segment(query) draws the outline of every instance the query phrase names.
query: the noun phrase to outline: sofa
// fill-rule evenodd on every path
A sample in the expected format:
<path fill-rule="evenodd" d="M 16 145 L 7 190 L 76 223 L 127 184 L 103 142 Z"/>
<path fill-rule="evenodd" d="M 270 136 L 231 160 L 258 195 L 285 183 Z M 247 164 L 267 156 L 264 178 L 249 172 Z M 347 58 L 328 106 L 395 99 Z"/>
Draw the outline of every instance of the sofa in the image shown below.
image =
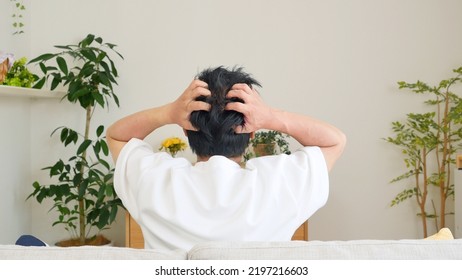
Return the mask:
<path fill-rule="evenodd" d="M 63 247 L 41 246 L 0 245 L 0 259 L 19 260 L 23 259 L 32 260 L 38 259 L 47 260 L 79 260 L 83 259 L 100 260 L 125 260 L 129 259 L 136 260 L 275 260 L 409 260 L 448 259 L 462 260 L 462 239 L 441 238 L 441 231 L 439 236 L 433 236 L 427 239 L 411 240 L 361 240 L 339 241 L 298 241 L 276 242 L 209 242 L 198 244 L 188 251 L 176 250 L 140 249 L 104 246 L 103 247 L 89 246 L 61 248 Z"/>

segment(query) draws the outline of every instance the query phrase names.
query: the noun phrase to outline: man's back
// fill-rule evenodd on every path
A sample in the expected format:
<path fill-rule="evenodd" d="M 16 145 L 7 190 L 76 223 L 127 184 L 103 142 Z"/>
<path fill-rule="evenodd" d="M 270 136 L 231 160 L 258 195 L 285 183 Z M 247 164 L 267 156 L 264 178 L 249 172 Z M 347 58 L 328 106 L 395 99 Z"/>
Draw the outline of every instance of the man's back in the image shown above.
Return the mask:
<path fill-rule="evenodd" d="M 189 249 L 195 244 L 205 241 L 217 240 L 264 241 L 288 241 L 296 229 L 313 213 L 325 204 L 328 194 L 328 176 L 323 156 L 318 147 L 305 148 L 290 155 L 284 155 L 256 158 L 248 161 L 246 168 L 241 168 L 239 164 L 223 156 L 213 156 L 207 161 L 194 164 L 183 158 L 173 158 L 166 153 L 154 153 L 149 145 L 141 140 L 133 139 L 124 148 L 119 157 L 115 177 L 116 190 L 133 218 L 139 223 L 142 229 L 146 248 Z M 121 170 L 131 170 L 130 174 L 124 174 Z"/>

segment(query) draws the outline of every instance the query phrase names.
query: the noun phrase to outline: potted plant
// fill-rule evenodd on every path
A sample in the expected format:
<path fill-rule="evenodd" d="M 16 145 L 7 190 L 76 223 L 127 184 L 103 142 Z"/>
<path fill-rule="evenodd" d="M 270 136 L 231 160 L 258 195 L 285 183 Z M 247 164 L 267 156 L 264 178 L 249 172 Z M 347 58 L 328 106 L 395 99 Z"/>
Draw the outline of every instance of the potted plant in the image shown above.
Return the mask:
<path fill-rule="evenodd" d="M 253 157 L 257 157 L 261 156 L 278 154 L 281 153 L 290 154 L 289 145 L 288 140 L 289 136 L 278 131 L 270 130 L 266 131 L 256 131 L 254 138 L 250 139 L 249 146 L 244 156 L 244 159 L 247 160 Z"/>
<path fill-rule="evenodd" d="M 20 59 L 14 61 L 10 69 L 4 69 L 7 70 L 4 76 L 0 73 L 0 85 L 5 85 L 10 86 L 30 88 L 33 84 L 37 77 L 26 67 L 27 60 L 24 56 Z M 3 63 L 8 67 L 9 58 L 7 58 Z"/>
<path fill-rule="evenodd" d="M 114 91 L 114 87 L 118 73 L 114 62 L 109 54 L 115 54 L 124 59 L 115 49 L 116 45 L 103 42 L 102 38 L 89 34 L 77 44 L 54 46 L 63 51 L 56 53 L 47 53 L 32 59 L 29 63 L 38 63 L 43 74 L 33 88 L 42 88 L 46 81 L 51 80 L 51 90 L 62 84 L 66 89 L 66 95 L 62 98 L 73 104 L 78 104 L 83 110 L 86 122 L 83 133 L 65 126 L 56 128 L 51 135 L 59 134 L 60 140 L 65 147 L 70 147 L 73 151 L 73 155 L 68 160 L 60 159 L 52 165 L 44 168 L 56 182 L 51 184 L 42 184 L 37 181 L 33 183 L 33 191 L 28 198 L 34 197 L 40 204 L 44 199 L 52 199 L 54 208 L 59 214 L 58 219 L 52 225 L 63 224 L 73 238 L 72 245 L 94 244 L 98 234 L 93 233 L 92 229 L 96 228 L 98 232 L 108 228 L 115 220 L 118 209 L 122 204 L 114 191 L 113 180 L 113 168 L 105 159 L 109 154 L 108 146 L 105 140 L 104 125 L 97 126 L 94 134 L 96 138 L 90 138 L 91 122 L 93 114 L 97 108 L 105 108 L 112 99 L 118 107 L 119 101 Z M 65 59 L 71 59 L 76 64 L 70 67 Z"/>
<path fill-rule="evenodd" d="M 455 75 L 448 79 L 442 80 L 437 86 L 431 86 L 421 81 L 414 83 L 398 82 L 400 89 L 407 89 L 417 94 L 429 94 L 433 97 L 424 103 L 431 105 L 431 110 L 424 113 L 409 113 L 404 123 L 398 121 L 392 122 L 394 136 L 384 139 L 388 142 L 399 147 L 403 153 L 406 172 L 395 178 L 391 182 L 409 181 L 409 184 L 391 201 L 391 207 L 414 197 L 419 209 L 419 215 L 422 222 L 424 237 L 428 237 L 427 219 L 434 219 L 436 232 L 446 226 L 446 217 L 449 213 L 446 207 L 447 199 L 454 196 L 454 186 L 451 179 L 456 153 L 461 149 L 462 125 L 462 98 L 452 90 L 459 89 L 462 82 L 462 67 L 454 70 Z M 435 187 L 436 192 L 430 189 Z"/>
<path fill-rule="evenodd" d="M 178 152 L 183 151 L 188 147 L 186 143 L 181 138 L 177 137 L 169 137 L 171 138 L 167 138 L 164 140 L 159 148 L 159 151 L 164 151 L 168 153 L 173 157 L 175 157 Z"/>

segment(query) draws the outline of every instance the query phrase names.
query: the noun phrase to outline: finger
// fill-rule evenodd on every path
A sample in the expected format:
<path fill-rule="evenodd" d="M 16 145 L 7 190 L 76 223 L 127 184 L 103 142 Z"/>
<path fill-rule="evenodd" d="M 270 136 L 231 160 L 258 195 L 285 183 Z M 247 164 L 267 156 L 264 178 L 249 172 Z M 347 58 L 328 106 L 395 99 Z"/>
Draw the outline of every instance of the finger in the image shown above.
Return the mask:
<path fill-rule="evenodd" d="M 247 103 L 249 96 L 249 94 L 242 90 L 234 89 L 233 89 L 229 91 L 226 97 L 229 98 L 238 98 L 244 101 L 244 103 Z"/>
<path fill-rule="evenodd" d="M 234 84 L 232 88 L 233 89 L 237 90 L 241 90 L 248 94 L 252 94 L 253 92 L 249 85 L 248 85 L 244 83 L 240 83 L 238 84 Z"/>
<path fill-rule="evenodd" d="M 193 126 L 189 121 L 188 124 L 183 127 L 185 130 L 198 131 L 198 129 Z"/>
<path fill-rule="evenodd" d="M 245 114 L 247 111 L 247 105 L 246 107 L 245 103 L 237 102 L 231 102 L 227 104 L 226 103 L 225 110 L 236 111 L 241 113 L 245 115 Z"/>
<path fill-rule="evenodd" d="M 191 98 L 194 99 L 195 99 L 200 96 L 210 96 L 211 94 L 210 90 L 209 90 L 206 88 L 200 87 L 196 87 L 192 92 Z"/>
<path fill-rule="evenodd" d="M 199 131 L 198 129 L 193 126 L 191 126 L 193 125 L 189 123 L 186 125 L 181 126 L 184 130 L 193 131 Z"/>
<path fill-rule="evenodd" d="M 210 111 L 211 107 L 212 106 L 208 103 L 201 101 L 194 101 L 190 103 L 189 104 L 188 108 L 191 112 L 196 111 Z"/>
<path fill-rule="evenodd" d="M 191 82 L 190 87 L 193 88 L 199 87 L 208 88 L 208 84 L 206 82 L 196 79 Z"/>
<path fill-rule="evenodd" d="M 245 133 L 249 133 L 252 131 L 248 131 L 244 125 L 238 125 L 240 126 L 236 126 L 234 130 L 236 132 L 234 133 L 240 134 Z"/>
<path fill-rule="evenodd" d="M 188 95 L 185 95 L 185 97 L 193 99 L 195 99 L 200 96 L 209 96 L 212 94 L 211 93 L 208 89 L 208 84 L 200 80 L 193 80 L 185 92 Z"/>

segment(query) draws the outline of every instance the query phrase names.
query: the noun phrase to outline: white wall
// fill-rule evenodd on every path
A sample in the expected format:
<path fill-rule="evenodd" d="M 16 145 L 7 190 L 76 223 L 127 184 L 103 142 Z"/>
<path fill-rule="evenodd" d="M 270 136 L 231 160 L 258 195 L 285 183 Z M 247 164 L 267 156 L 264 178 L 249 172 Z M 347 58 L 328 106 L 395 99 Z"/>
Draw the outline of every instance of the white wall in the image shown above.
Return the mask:
<path fill-rule="evenodd" d="M 30 172 L 29 165 L 31 154 L 29 142 L 30 136 L 30 100 L 22 98 L 20 99 L 4 96 L 0 96 L 0 126 L 2 133 L 0 149 L 0 191 L 2 195 L 0 197 L 0 223 L 2 229 L 0 235 L 0 243 L 14 243 L 20 234 L 30 233 L 31 229 L 30 225 L 29 204 L 25 202 L 27 195 L 27 190 L 30 180 Z"/>
<path fill-rule="evenodd" d="M 22 17 L 22 21 L 24 24 L 24 28 L 23 26 L 24 33 L 19 35 L 11 35 L 17 30 L 12 27 L 12 25 L 15 19 L 11 16 L 14 14 L 18 14 L 17 10 L 15 9 L 14 4 L 11 0 L 0 0 L 0 39 L 1 37 L 0 46 L 0 51 L 5 53 L 14 52 L 17 59 L 23 56 L 27 57 L 30 53 L 30 0 L 22 0 L 22 2 L 27 8 L 21 12 Z"/>
<path fill-rule="evenodd" d="M 2 30 L 2 42 L 0 46 L 2 47 L 2 51 L 4 51 L 10 47 L 11 36 L 6 36 L 7 34 L 7 30 L 9 30 L 10 18 L 11 13 L 10 11 L 10 7 L 7 2 L 10 2 L 7 0 L 0 0 L 0 4 L 2 8 L 0 10 L 0 30 Z"/>
<path fill-rule="evenodd" d="M 30 184 L 30 162 L 31 158 L 30 141 L 30 118 L 31 100 L 26 98 L 16 98 L 5 96 L 0 96 L 0 128 L 1 132 L 0 149 L 0 221 L 1 226 L 0 239 L 0 243 L 14 243 L 21 234 L 31 233 L 30 203 L 25 201 L 28 194 L 27 188 Z M 12 16 L 14 9 L 9 0 L 0 0 L 0 52 L 7 53 L 15 53 L 17 58 L 28 55 L 30 44 L 28 33 L 17 36 L 10 35 L 14 32 L 12 26 Z M 25 30 L 28 31 L 28 26 L 29 10 L 23 12 L 25 26 Z M 23 1 L 26 5 L 30 1 Z"/>
<path fill-rule="evenodd" d="M 404 171 L 399 151 L 382 140 L 391 134 L 391 121 L 402 119 L 406 113 L 422 110 L 421 98 L 398 90 L 396 82 L 400 80 L 436 82 L 451 75 L 451 70 L 462 65 L 462 37 L 458 36 L 462 22 L 459 13 L 462 9 L 462 1 L 400 0 L 309 1 L 305 0 L 278 1 L 258 0 L 214 1 L 137 1 L 43 0 L 31 3 L 30 56 L 52 51 L 52 45 L 76 42 L 88 33 L 94 33 L 117 45 L 126 60 L 118 62 L 121 76 L 117 90 L 121 101 L 121 108 L 99 113 L 97 117 L 100 123 L 108 125 L 120 117 L 151 106 L 157 106 L 175 99 L 189 83 L 195 74 L 205 67 L 220 65 L 242 65 L 263 84 L 262 95 L 268 104 L 287 110 L 309 114 L 332 123 L 342 129 L 348 136 L 348 145 L 344 155 L 331 173 L 331 192 L 328 204 L 310 219 L 310 239 L 323 240 L 421 238 L 422 234 L 420 223 L 415 215 L 417 210 L 412 202 L 392 208 L 387 207 L 390 201 L 401 189 L 399 184 L 389 185 L 390 180 Z M 83 118 L 76 112 L 44 103 L 34 105 L 31 111 L 33 125 L 32 135 L 37 138 L 32 142 L 32 178 L 40 178 L 41 174 L 38 170 L 59 155 L 54 146 L 50 146 L 49 132 L 61 123 L 83 124 Z M 33 228 L 35 234 L 53 242 L 65 235 L 50 229 L 50 218 L 45 205 L 33 205 Z M 147 139 L 156 147 L 166 136 L 183 135 L 178 127 L 166 127 Z M 453 218 L 449 216 L 449 226 L 453 226 Z"/>

